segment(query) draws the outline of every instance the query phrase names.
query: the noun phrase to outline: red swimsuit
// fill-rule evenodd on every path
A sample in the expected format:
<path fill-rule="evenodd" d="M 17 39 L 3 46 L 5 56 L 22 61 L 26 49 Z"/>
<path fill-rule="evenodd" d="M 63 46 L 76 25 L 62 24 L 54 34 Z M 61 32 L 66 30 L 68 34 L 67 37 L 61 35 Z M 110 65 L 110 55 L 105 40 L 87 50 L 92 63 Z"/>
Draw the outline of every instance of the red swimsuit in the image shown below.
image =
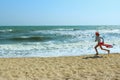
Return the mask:
<path fill-rule="evenodd" d="M 112 48 L 113 46 L 109 44 L 104 44 L 104 42 L 100 42 L 99 44 L 100 46 L 104 46 L 108 48 Z"/>

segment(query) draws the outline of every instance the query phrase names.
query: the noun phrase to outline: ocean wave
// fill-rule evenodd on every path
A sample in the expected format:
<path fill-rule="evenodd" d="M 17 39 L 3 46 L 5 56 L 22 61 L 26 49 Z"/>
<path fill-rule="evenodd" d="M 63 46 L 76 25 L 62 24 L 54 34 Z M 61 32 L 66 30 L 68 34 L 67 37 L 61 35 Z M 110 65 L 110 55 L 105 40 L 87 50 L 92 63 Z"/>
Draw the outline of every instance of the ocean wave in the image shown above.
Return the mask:
<path fill-rule="evenodd" d="M 105 29 L 103 30 L 97 30 L 101 33 L 120 33 L 120 29 L 106 29 L 108 30 Z"/>
<path fill-rule="evenodd" d="M 0 33 L 12 32 L 14 30 L 10 29 L 5 29 L 7 30 L 0 30 Z"/>
<path fill-rule="evenodd" d="M 0 33 L 16 33 L 14 34 L 19 33 L 24 33 L 31 32 L 29 30 L 25 30 L 13 29 L 2 29 L 4 30 L 0 30 Z"/>
<path fill-rule="evenodd" d="M 53 31 L 74 31 L 79 30 L 81 29 L 72 28 L 68 29 L 64 28 L 59 28 L 57 29 L 53 29 Z"/>
<path fill-rule="evenodd" d="M 19 41 L 41 41 L 50 40 L 52 38 L 48 37 L 38 36 L 22 36 L 18 37 L 10 38 L 10 40 Z"/>

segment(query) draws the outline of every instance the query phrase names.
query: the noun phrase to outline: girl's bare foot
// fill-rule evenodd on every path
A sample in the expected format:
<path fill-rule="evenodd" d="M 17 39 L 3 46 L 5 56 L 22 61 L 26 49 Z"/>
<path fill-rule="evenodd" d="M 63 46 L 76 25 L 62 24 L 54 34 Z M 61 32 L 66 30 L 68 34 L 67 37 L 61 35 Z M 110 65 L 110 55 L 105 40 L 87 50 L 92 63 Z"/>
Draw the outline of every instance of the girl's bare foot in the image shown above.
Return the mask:
<path fill-rule="evenodd" d="M 99 53 L 96 53 L 96 57 L 98 54 Z"/>

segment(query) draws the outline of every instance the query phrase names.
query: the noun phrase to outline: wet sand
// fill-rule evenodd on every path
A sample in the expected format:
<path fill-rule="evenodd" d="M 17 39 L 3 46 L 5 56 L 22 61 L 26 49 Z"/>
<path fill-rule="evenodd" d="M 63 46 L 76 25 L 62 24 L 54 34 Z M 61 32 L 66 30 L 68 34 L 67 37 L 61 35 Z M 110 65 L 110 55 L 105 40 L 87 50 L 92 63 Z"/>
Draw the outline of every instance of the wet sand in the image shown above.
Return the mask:
<path fill-rule="evenodd" d="M 120 54 L 116 53 L 112 54 L 111 54 L 108 56 L 107 54 L 103 54 L 98 56 L 90 55 L 83 56 L 79 56 L 61 57 L 43 58 L 0 58 L 0 80 L 120 80 Z"/>

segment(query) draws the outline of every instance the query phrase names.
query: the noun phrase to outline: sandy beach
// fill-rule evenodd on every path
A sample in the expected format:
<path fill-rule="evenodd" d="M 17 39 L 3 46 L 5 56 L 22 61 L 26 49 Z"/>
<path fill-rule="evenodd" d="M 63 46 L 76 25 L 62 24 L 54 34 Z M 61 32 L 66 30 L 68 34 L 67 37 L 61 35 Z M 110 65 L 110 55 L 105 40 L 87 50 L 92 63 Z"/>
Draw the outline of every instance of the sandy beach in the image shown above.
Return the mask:
<path fill-rule="evenodd" d="M 0 80 L 120 80 L 120 54 L 116 53 L 112 54 L 109 55 L 109 56 L 106 54 L 102 54 L 97 57 L 93 56 L 95 55 L 78 56 L 64 57 L 40 58 L 0 58 Z"/>

